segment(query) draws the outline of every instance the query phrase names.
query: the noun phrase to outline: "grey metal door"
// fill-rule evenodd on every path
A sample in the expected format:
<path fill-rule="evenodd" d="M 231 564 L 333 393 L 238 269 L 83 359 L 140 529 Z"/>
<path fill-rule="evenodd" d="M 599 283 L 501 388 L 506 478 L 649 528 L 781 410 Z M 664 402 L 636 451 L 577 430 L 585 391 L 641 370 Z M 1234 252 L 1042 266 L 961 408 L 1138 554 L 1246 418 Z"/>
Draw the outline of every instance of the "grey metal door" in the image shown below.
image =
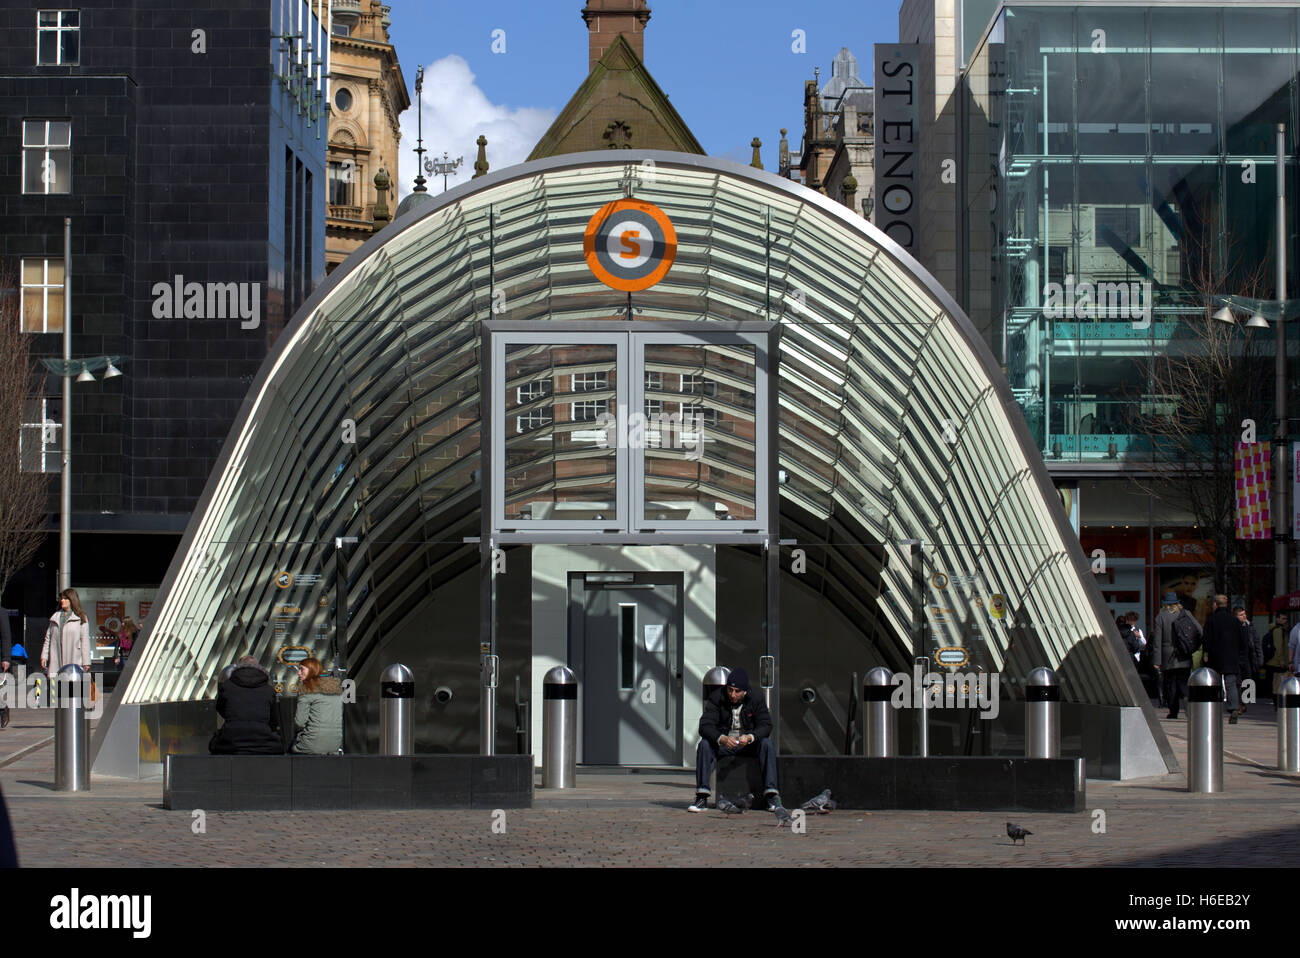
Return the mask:
<path fill-rule="evenodd" d="M 605 581 L 594 575 L 575 581 L 571 639 L 583 700 L 583 763 L 590 765 L 680 765 L 682 752 L 681 715 L 682 630 L 680 618 L 681 574 L 625 574 L 633 582 Z"/>

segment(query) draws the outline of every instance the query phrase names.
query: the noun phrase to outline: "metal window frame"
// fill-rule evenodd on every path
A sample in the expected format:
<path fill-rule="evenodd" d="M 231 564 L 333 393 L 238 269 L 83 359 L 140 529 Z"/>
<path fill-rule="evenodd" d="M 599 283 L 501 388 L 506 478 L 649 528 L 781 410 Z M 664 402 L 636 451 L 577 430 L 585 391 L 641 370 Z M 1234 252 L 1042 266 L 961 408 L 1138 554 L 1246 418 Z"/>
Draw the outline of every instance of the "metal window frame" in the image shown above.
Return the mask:
<path fill-rule="evenodd" d="M 645 399 L 645 346 L 657 344 L 684 345 L 729 345 L 752 346 L 754 350 L 755 454 L 754 486 L 755 518 L 751 521 L 717 519 L 705 520 L 650 520 L 645 518 L 645 448 L 632 458 L 632 522 L 627 531 L 638 533 L 686 530 L 693 531 L 731 531 L 766 534 L 770 532 L 767 510 L 773 449 L 768 438 L 768 396 L 767 381 L 771 353 L 769 341 L 770 327 L 748 332 L 716 330 L 705 324 L 694 324 L 693 328 L 683 328 L 669 332 L 651 332 L 631 331 L 633 356 L 631 409 L 643 410 Z M 678 393 L 682 396 L 696 396 L 702 401 L 710 395 L 708 388 L 699 393 Z M 683 400 L 683 415 L 691 407 Z M 714 382 L 712 396 L 718 391 Z"/>
<path fill-rule="evenodd" d="M 775 445 L 769 419 L 770 400 L 769 375 L 773 370 L 772 324 L 754 322 L 717 324 L 640 321 L 631 324 L 624 322 L 553 323 L 486 321 L 482 323 L 483 354 L 491 357 L 484 389 L 490 459 L 485 490 L 485 507 L 491 517 L 490 534 L 498 541 L 552 541 L 553 537 L 580 534 L 584 541 L 621 542 L 647 534 L 682 533 L 724 543 L 773 533 L 770 507 L 773 484 Z M 619 435 L 626 435 L 629 410 L 645 410 L 645 346 L 654 344 L 751 346 L 754 350 L 755 452 L 755 520 L 742 522 L 724 519 L 645 520 L 645 449 L 633 450 L 623 443 L 615 448 L 615 515 L 601 520 L 508 519 L 505 515 L 506 418 L 504 404 L 496 401 L 497 393 L 506 388 L 506 347 L 518 345 L 576 346 L 615 345 L 615 411 Z"/>
<path fill-rule="evenodd" d="M 492 323 L 484 323 L 484 335 L 489 344 L 483 354 L 492 356 L 487 386 L 489 415 L 486 419 L 491 460 L 489 497 L 493 531 L 512 530 L 587 530 L 597 533 L 616 527 L 621 530 L 627 528 L 629 506 L 626 485 L 628 450 L 620 446 L 615 451 L 615 508 L 613 517 L 604 519 L 561 520 L 555 519 L 505 519 L 506 412 L 504 403 L 495 401 L 496 393 L 506 388 L 506 351 L 508 346 L 520 345 L 571 346 L 611 345 L 615 347 L 615 369 L 621 371 L 627 368 L 628 337 L 626 333 L 602 332 L 566 326 L 548 326 L 547 331 L 539 333 L 537 324 L 532 324 L 528 331 L 494 329 Z M 616 417 L 626 419 L 629 386 L 624 376 L 617 376 L 615 386 Z"/>

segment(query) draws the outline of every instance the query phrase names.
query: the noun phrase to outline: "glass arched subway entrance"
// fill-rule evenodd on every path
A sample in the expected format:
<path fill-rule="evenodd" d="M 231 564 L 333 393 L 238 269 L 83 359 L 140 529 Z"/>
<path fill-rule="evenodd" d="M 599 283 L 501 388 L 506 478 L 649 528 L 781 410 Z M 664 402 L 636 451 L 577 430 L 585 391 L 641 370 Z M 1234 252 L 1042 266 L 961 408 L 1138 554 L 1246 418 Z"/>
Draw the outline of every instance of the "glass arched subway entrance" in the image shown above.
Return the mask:
<path fill-rule="evenodd" d="M 862 217 L 794 183 L 729 161 L 661 152 L 605 151 L 542 160 L 476 178 L 394 223 L 331 274 L 280 337 L 250 390 L 194 514 L 96 744 L 139 736 L 147 711 L 190 705 L 208 718 L 220 668 L 249 651 L 269 663 L 287 639 L 344 664 L 359 689 L 349 748 L 372 751 L 378 738 L 378 679 L 387 663 L 405 662 L 417 675 L 416 745 L 423 751 L 474 752 L 489 738 L 508 751 L 512 683 L 535 705 L 545 669 L 570 661 L 571 574 L 582 576 L 584 603 L 592 575 L 679 576 L 680 661 L 636 602 L 632 684 L 681 670 L 681 687 L 655 697 L 653 718 L 693 729 L 703 673 L 714 664 L 755 666 L 771 650 L 781 668 L 773 697 L 783 747 L 800 752 L 840 752 L 849 677 L 877 664 L 900 672 L 937 647 L 968 645 L 1010 683 L 1042 664 L 1062 673 L 1066 712 L 1102 735 L 1080 739 L 1093 769 L 1117 768 L 1122 776 L 1162 772 L 1171 756 L 1018 408 L 980 334 L 931 276 Z M 650 287 L 610 288 L 587 258 L 585 230 L 631 193 L 674 225 L 677 255 Z M 693 344 L 633 337 L 694 330 L 758 335 L 769 362 L 765 385 L 743 373 L 745 343 Z M 488 389 L 494 357 L 483 335 L 559 331 L 561 323 L 614 341 L 518 342 Z M 495 715 L 481 706 L 482 659 L 497 650 L 503 694 Z M 1016 749 L 1015 708 L 1004 708 L 998 748 Z M 622 625 L 626 594 L 591 610 Z M 613 687 L 625 692 L 625 661 L 612 657 Z M 506 483 L 493 503 L 494 473 Z"/>
<path fill-rule="evenodd" d="M 595 765 L 681 765 L 702 704 L 699 688 L 684 679 L 717 663 L 716 546 L 752 544 L 775 560 L 773 492 L 776 482 L 772 417 L 777 387 L 773 365 L 779 328 L 769 323 L 647 322 L 484 323 L 482 355 L 491 357 L 484 386 L 491 453 L 484 488 L 485 540 L 491 561 L 482 562 L 484 682 L 492 682 L 498 638 L 497 577 L 506 544 L 531 547 L 533 638 L 533 701 L 540 701 L 540 680 L 552 659 L 575 670 L 580 688 L 579 762 Z M 763 679 L 770 689 L 779 648 L 779 625 L 762 628 Z M 779 608 L 778 575 L 767 575 L 755 584 L 765 607 Z M 539 716 L 533 715 L 532 735 L 540 735 Z"/>

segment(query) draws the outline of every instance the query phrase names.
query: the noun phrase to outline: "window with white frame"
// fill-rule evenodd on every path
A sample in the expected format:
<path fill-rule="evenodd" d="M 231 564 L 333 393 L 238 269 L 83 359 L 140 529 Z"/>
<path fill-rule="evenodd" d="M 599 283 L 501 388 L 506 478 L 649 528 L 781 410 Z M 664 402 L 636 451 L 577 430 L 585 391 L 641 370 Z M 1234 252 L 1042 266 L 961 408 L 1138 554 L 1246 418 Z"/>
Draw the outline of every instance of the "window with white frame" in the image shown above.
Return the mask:
<path fill-rule="evenodd" d="M 517 387 L 517 401 L 520 406 L 546 397 L 551 394 L 551 380 L 547 378 L 533 381 Z"/>
<path fill-rule="evenodd" d="M 602 413 L 609 412 L 608 400 L 588 400 L 571 403 L 570 412 L 571 421 L 580 422 L 596 421 Z M 600 372 L 578 373 L 572 375 L 572 392 L 587 392 L 609 389 L 609 373 L 601 370 Z"/>
<path fill-rule="evenodd" d="M 608 400 L 597 400 L 593 401 L 579 401 L 571 404 L 571 420 L 577 422 L 587 422 L 596 421 L 602 413 L 608 412 Z"/>
<path fill-rule="evenodd" d="M 516 432 L 525 433 L 550 425 L 553 421 L 553 412 L 550 403 L 521 413 L 516 417 Z M 551 395 L 551 380 L 547 378 L 532 381 L 517 387 L 517 403 L 521 406 L 543 399 Z"/>
<path fill-rule="evenodd" d="M 71 182 L 70 119 L 56 120 L 23 120 L 23 192 L 29 194 L 65 194 L 71 192 Z"/>
<path fill-rule="evenodd" d="M 56 413 L 50 400 L 44 399 L 24 402 L 24 414 L 19 433 L 19 467 L 21 471 L 49 473 L 60 471 L 61 465 L 60 423 L 55 420 Z"/>
<path fill-rule="evenodd" d="M 663 373 L 656 371 L 646 371 L 645 376 L 645 392 L 663 391 Z M 663 412 L 664 404 L 662 400 L 646 398 L 644 402 L 644 413 L 647 418 L 660 416 Z"/>
<path fill-rule="evenodd" d="M 709 396 L 716 396 L 717 386 L 716 382 L 699 375 L 682 374 L 681 378 L 680 393 Z"/>
<path fill-rule="evenodd" d="M 79 10 L 37 10 L 37 65 L 79 65 Z"/>
<path fill-rule="evenodd" d="M 21 300 L 22 328 L 24 332 L 33 333 L 59 332 L 63 331 L 65 277 L 63 259 L 23 259 L 21 265 Z"/>
<path fill-rule="evenodd" d="M 691 406 L 683 409 L 683 423 L 686 428 L 691 429 L 702 427 L 713 428 L 717 426 L 718 418 L 718 413 L 716 409 L 702 406 Z"/>

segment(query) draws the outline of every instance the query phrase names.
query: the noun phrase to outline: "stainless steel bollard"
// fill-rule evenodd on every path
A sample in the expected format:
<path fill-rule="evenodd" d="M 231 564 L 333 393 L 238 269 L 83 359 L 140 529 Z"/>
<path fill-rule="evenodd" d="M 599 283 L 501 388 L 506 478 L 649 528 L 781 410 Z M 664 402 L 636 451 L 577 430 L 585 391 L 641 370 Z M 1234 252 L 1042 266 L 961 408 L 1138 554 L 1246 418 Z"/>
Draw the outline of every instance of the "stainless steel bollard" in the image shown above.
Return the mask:
<path fill-rule="evenodd" d="M 866 757 L 897 757 L 897 732 L 896 713 L 890 702 L 894 689 L 891 670 L 883 667 L 877 667 L 870 670 L 864 678 L 862 703 L 865 726 L 863 744 Z"/>
<path fill-rule="evenodd" d="M 921 706 L 919 710 L 918 757 L 929 757 L 929 723 L 927 697 L 922 693 L 921 698 Z M 930 660 L 928 656 L 916 656 L 914 660 L 914 676 L 919 675 L 920 682 L 924 683 L 929 672 Z"/>
<path fill-rule="evenodd" d="M 55 789 L 59 791 L 85 791 L 90 789 L 89 766 L 89 727 L 83 697 L 89 695 L 90 677 L 78 664 L 68 664 L 58 672 L 54 683 L 55 727 Z"/>
<path fill-rule="evenodd" d="M 723 666 L 718 665 L 707 671 L 703 679 L 703 699 L 707 701 L 709 695 L 716 689 L 725 687 L 729 681 L 730 670 Z"/>
<path fill-rule="evenodd" d="M 480 755 L 496 755 L 495 745 L 496 739 L 496 712 L 499 658 L 496 654 L 485 654 L 481 656 L 480 693 Z"/>
<path fill-rule="evenodd" d="M 1052 669 L 1041 667 L 1031 671 L 1026 682 L 1025 693 L 1025 712 L 1026 758 L 1060 758 L 1060 686 Z"/>
<path fill-rule="evenodd" d="M 543 682 L 543 769 L 542 788 L 573 788 L 576 783 L 577 701 L 578 686 L 575 674 L 566 667 L 558 666 L 546 672 Z"/>
<path fill-rule="evenodd" d="M 1300 771 L 1300 679 L 1292 676 L 1285 679 L 1279 687 L 1280 706 L 1277 710 L 1277 763 L 1279 771 L 1294 772 Z"/>
<path fill-rule="evenodd" d="M 384 670 L 381 676 L 380 729 L 380 755 L 401 756 L 413 754 L 413 741 L 412 728 L 414 689 L 413 672 L 402 664 L 394 663 Z"/>
<path fill-rule="evenodd" d="M 1189 717 L 1188 758 L 1188 790 L 1195 793 L 1210 793 L 1223 791 L 1223 729 L 1224 691 L 1221 678 L 1213 669 L 1203 667 L 1194 671 L 1189 679 L 1187 696 Z"/>

